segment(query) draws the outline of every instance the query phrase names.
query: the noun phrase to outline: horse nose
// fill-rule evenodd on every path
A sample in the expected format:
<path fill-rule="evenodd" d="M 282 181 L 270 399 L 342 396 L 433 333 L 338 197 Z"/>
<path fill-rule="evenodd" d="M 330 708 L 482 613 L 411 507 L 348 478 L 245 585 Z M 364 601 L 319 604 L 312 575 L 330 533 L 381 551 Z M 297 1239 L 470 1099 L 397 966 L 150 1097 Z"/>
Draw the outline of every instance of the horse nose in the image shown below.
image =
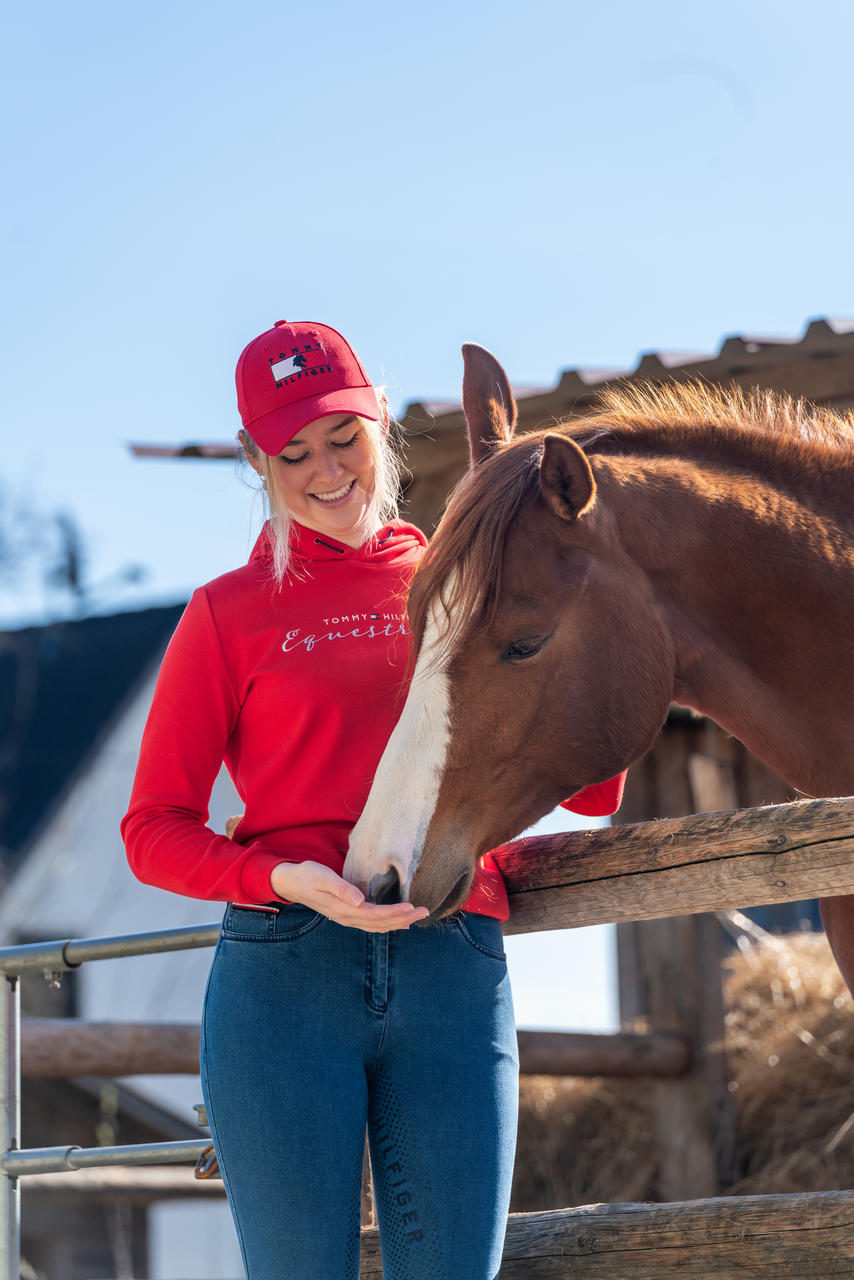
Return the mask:
<path fill-rule="evenodd" d="M 400 882 L 397 870 L 393 865 L 383 873 L 374 875 L 369 883 L 368 900 L 378 904 L 396 904 L 402 900 Z"/>

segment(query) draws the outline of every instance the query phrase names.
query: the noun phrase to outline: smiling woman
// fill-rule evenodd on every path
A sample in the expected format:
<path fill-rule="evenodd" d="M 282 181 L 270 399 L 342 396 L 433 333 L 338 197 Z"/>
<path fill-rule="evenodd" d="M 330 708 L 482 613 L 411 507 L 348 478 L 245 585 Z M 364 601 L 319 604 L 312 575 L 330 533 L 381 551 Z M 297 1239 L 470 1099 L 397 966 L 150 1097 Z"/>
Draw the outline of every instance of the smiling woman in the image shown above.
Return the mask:
<path fill-rule="evenodd" d="M 442 1275 L 445 1280 L 493 1280 L 500 1265 L 515 1146 L 518 1064 L 513 1010 L 500 924 L 507 904 L 498 870 L 485 862 L 466 878 L 472 894 L 448 919 L 428 919 L 428 910 L 403 900 L 396 870 L 384 860 L 375 885 L 354 883 L 342 876 L 348 840 L 402 706 L 411 642 L 404 597 L 427 542 L 419 530 L 395 517 L 396 474 L 385 405 L 345 338 L 326 325 L 280 322 L 248 345 L 237 366 L 243 449 L 264 482 L 271 513 L 248 565 L 218 577 L 195 593 L 172 639 L 161 669 L 123 830 L 132 867 L 141 880 L 180 893 L 229 902 L 205 997 L 201 1053 L 202 1084 L 214 1142 L 250 1280 L 358 1280 L 359 1198 L 366 1127 L 370 1143 L 386 1280 Z M 209 791 L 224 759 L 245 804 L 245 813 L 226 837 L 207 827 Z"/>

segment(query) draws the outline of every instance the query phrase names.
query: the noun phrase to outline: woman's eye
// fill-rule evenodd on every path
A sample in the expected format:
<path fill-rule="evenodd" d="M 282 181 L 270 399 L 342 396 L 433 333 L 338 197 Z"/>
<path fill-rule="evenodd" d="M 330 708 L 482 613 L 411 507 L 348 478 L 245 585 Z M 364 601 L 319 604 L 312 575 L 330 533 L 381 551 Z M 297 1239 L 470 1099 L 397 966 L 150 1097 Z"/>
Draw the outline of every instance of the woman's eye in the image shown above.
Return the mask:
<path fill-rule="evenodd" d="M 288 465 L 296 465 L 305 461 L 309 457 L 310 449 L 297 457 L 288 456 L 284 454 L 279 455 L 279 460 Z M 358 428 L 351 438 L 345 441 L 330 441 L 331 447 L 338 449 L 342 449 L 347 448 L 353 445 L 359 437 L 360 433 Z"/>
<path fill-rule="evenodd" d="M 534 656 L 540 652 L 549 637 L 532 637 L 518 640 L 507 645 L 500 655 L 502 661 L 515 662 L 523 661 Z"/>

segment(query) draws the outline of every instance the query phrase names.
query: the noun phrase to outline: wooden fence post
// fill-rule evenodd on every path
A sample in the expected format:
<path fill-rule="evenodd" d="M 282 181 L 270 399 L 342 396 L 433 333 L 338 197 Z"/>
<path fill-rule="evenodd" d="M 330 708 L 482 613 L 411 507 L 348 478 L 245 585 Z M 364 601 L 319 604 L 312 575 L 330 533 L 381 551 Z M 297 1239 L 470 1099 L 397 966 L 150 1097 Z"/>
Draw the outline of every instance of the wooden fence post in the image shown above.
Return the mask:
<path fill-rule="evenodd" d="M 658 1081 L 653 1085 L 659 1158 L 659 1188 L 662 1198 L 670 1201 L 714 1196 L 736 1181 L 734 1108 L 728 1091 L 721 982 L 722 937 L 715 915 L 707 914 L 621 924 L 617 928 L 620 1017 L 622 1030 L 636 1028 L 642 1019 L 651 1030 L 679 1034 L 692 1046 L 692 1069 L 678 1080 Z M 646 771 L 641 763 L 634 780 L 630 774 L 620 821 L 632 822 L 655 817 L 738 808 L 730 740 L 711 724 L 697 725 L 692 741 L 681 734 L 662 738 Z"/>
<path fill-rule="evenodd" d="M 633 944 L 643 977 L 648 1020 L 656 1032 L 678 1033 L 692 1046 L 693 1066 L 682 1078 L 656 1081 L 650 1085 L 654 1089 L 659 1166 L 659 1191 L 664 1200 L 694 1199 L 714 1196 L 735 1180 L 735 1135 L 734 1112 L 728 1090 L 723 1041 L 723 1013 L 720 979 L 720 928 L 714 916 L 706 914 L 624 926 L 634 932 Z"/>

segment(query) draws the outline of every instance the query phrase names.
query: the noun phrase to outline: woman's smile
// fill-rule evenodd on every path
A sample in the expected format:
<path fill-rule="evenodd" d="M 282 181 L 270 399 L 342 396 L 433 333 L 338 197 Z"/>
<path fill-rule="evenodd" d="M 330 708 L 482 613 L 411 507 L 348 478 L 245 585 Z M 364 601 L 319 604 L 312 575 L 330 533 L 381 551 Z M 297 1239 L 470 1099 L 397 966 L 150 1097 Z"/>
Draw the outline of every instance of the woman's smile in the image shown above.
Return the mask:
<path fill-rule="evenodd" d="M 334 503 L 338 503 L 349 497 L 353 488 L 356 483 L 355 477 L 339 488 L 332 492 L 326 493 L 312 493 L 310 496 L 326 504 Z"/>

